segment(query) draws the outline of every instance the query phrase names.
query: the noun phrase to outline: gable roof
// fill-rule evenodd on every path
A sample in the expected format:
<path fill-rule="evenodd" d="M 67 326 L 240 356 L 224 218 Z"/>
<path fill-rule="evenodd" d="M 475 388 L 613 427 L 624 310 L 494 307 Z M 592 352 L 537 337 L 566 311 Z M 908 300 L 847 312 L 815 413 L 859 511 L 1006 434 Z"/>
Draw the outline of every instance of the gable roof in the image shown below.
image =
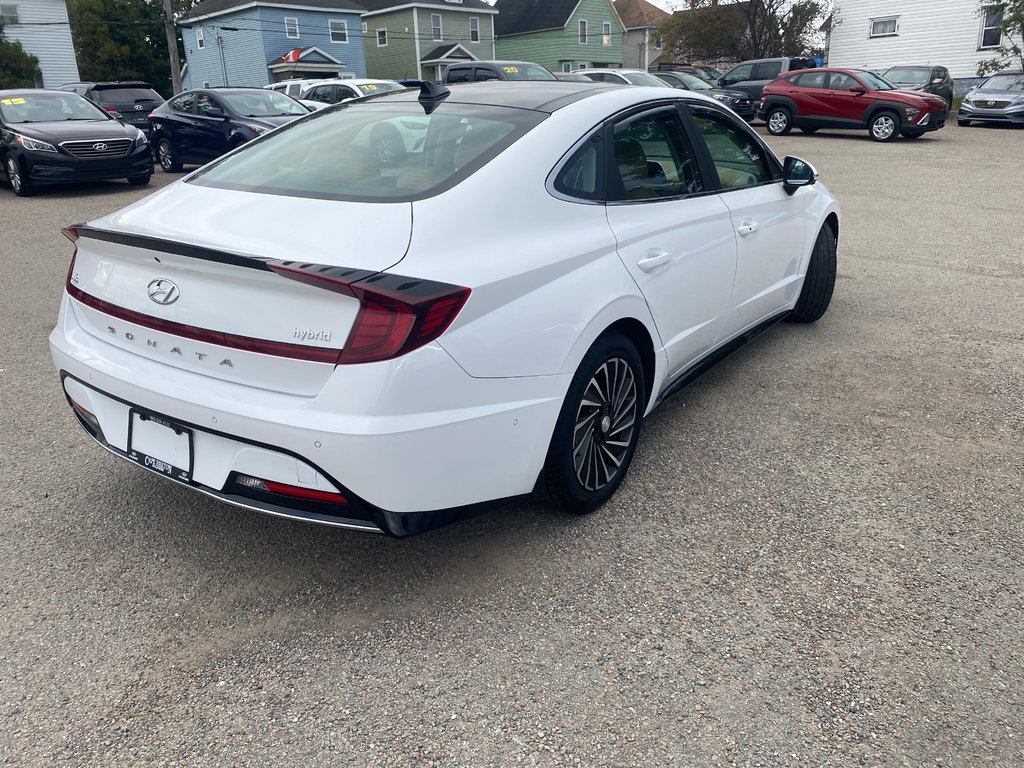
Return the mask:
<path fill-rule="evenodd" d="M 258 5 L 275 7 L 313 9 L 322 9 L 326 11 L 361 13 L 365 10 L 362 4 L 353 0 L 203 0 L 179 20 L 179 24 L 197 20 L 207 17 L 240 10 Z"/>
<path fill-rule="evenodd" d="M 344 63 L 319 48 L 315 46 L 311 46 L 306 48 L 294 49 L 300 51 L 299 56 L 292 56 L 295 52 L 294 50 L 280 56 L 270 62 L 267 66 L 279 64 L 304 62 L 307 63 L 328 63 L 336 65 L 341 65 Z"/>
<path fill-rule="evenodd" d="M 499 12 L 494 23 L 496 36 L 506 36 L 553 29 L 564 28 L 581 0 L 499 0 L 496 6 Z"/>
<path fill-rule="evenodd" d="M 366 10 L 372 14 L 395 9 L 408 7 L 413 5 L 428 6 L 435 6 L 455 11 L 466 10 L 489 13 L 497 13 L 492 6 L 480 0 L 462 0 L 458 2 L 451 2 L 447 0 L 358 0 Z"/>
<path fill-rule="evenodd" d="M 615 8 L 627 29 L 631 29 L 647 27 L 655 27 L 670 16 L 670 14 L 644 0 L 615 0 Z"/>

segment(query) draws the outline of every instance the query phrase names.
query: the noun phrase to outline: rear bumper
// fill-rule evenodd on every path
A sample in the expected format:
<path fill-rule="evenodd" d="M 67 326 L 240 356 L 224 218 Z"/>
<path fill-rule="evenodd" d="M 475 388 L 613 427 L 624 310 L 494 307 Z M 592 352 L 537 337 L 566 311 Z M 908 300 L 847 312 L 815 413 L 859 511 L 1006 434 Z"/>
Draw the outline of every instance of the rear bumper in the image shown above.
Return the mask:
<path fill-rule="evenodd" d="M 53 153 L 27 152 L 22 155 L 30 178 L 35 184 L 49 184 L 118 179 L 145 175 L 152 172 L 152 157 L 149 143 L 139 147 L 134 147 L 128 155 L 119 158 L 90 160 L 74 158 L 62 153 Z"/>
<path fill-rule="evenodd" d="M 103 434 L 95 434 L 80 417 L 83 427 L 109 451 L 127 460 L 130 449 L 128 429 L 131 410 L 159 416 L 193 432 L 192 473 L 185 485 L 221 501 L 282 517 L 335 526 L 405 536 L 449 523 L 534 490 L 569 376 L 480 379 L 469 378 L 440 347 L 424 347 L 400 359 L 400 364 L 385 363 L 339 368 L 321 393 L 311 398 L 271 392 L 186 371 L 132 353 L 91 335 L 77 321 L 72 302 L 65 296 L 57 326 L 51 335 L 51 352 L 69 399 L 95 415 Z M 313 503 L 252 492 L 235 482 L 240 474 L 313 490 L 341 492 L 348 504 Z M 413 388 L 423 390 L 423 403 L 410 402 L 397 379 L 414 376 Z"/>

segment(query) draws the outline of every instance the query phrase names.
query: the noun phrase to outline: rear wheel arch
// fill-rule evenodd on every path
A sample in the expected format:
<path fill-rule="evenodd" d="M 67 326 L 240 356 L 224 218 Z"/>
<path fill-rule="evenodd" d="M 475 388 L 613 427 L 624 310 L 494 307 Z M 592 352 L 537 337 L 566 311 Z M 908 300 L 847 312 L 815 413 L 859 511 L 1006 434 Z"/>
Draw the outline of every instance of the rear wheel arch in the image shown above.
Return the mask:
<path fill-rule="evenodd" d="M 599 339 L 611 333 L 620 333 L 630 340 L 638 351 L 643 369 L 645 386 L 645 406 L 650 403 L 653 395 L 654 381 L 656 373 L 656 355 L 653 340 L 646 326 L 640 321 L 634 318 L 623 318 L 610 325 L 600 334 Z"/>

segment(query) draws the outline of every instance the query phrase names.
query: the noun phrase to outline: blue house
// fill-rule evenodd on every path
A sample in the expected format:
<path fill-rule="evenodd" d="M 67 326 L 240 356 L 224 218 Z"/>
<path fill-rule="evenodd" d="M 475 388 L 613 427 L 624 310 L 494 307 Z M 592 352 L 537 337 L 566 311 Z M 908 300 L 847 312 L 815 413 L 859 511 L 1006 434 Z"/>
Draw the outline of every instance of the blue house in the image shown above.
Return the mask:
<path fill-rule="evenodd" d="M 187 64 L 182 83 L 185 89 L 215 86 L 258 87 L 292 78 L 315 79 L 341 76 L 366 77 L 366 71 L 361 18 L 364 8 L 350 0 L 203 0 L 177 22 L 181 29 Z"/>

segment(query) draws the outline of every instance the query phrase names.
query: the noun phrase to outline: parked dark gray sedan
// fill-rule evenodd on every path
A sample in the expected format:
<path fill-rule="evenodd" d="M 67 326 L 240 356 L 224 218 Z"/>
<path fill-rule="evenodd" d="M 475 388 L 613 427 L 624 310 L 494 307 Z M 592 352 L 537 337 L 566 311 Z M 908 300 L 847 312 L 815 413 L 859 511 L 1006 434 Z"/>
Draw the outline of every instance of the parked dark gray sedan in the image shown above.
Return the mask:
<path fill-rule="evenodd" d="M 881 75 L 884 79 L 898 86 L 902 89 L 930 93 L 942 97 L 947 103 L 947 109 L 952 106 L 954 83 L 947 68 L 940 66 L 896 66 L 890 68 Z"/>
<path fill-rule="evenodd" d="M 966 126 L 973 122 L 1009 123 L 1024 126 L 1024 74 L 1017 72 L 995 74 L 979 86 L 973 89 L 966 95 L 957 115 L 958 125 Z"/>

